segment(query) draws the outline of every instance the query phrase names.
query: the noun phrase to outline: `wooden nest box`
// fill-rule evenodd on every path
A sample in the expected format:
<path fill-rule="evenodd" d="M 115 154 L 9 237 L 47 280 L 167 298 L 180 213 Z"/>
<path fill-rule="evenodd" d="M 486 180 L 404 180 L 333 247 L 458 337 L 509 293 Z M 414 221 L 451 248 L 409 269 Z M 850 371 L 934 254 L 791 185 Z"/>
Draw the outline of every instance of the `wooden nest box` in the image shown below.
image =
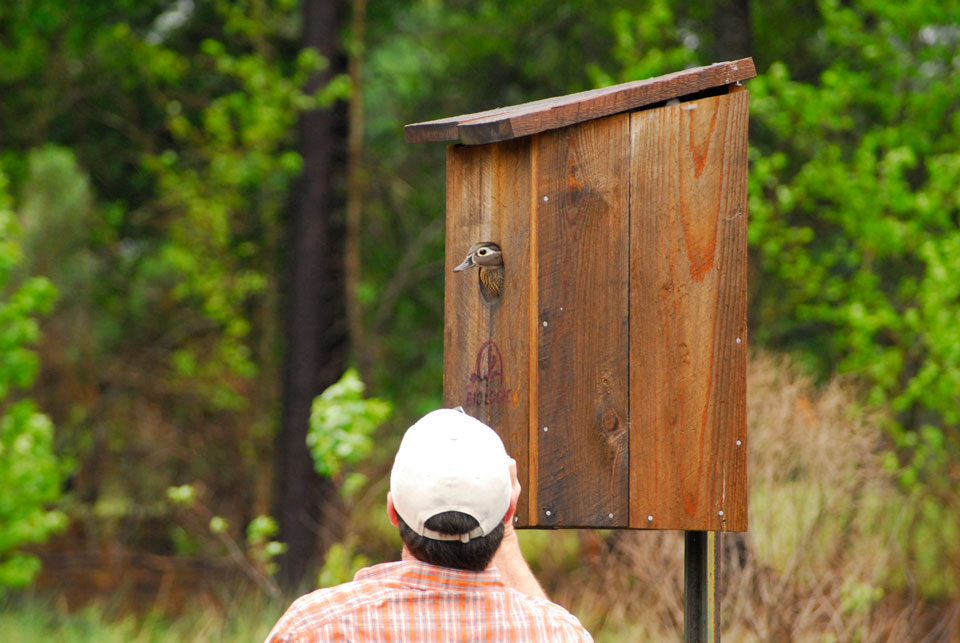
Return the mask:
<path fill-rule="evenodd" d="M 747 529 L 746 338 L 748 95 L 740 81 L 756 76 L 752 59 L 742 59 L 577 94 L 405 126 L 407 142 L 454 141 L 447 153 L 444 400 L 495 427 L 518 462 L 523 491 L 517 526 L 743 531 Z M 477 268 L 453 271 L 479 242 L 492 242 L 503 253 L 503 285 L 498 297 L 486 292 Z"/>

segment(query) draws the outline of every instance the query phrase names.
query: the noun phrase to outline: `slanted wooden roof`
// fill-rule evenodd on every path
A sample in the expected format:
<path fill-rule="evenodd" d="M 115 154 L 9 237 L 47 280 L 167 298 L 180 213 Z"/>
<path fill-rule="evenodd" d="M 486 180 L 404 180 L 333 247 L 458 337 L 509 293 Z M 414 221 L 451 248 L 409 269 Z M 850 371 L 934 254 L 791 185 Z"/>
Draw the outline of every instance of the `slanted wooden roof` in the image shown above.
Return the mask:
<path fill-rule="evenodd" d="M 408 143 L 456 141 L 466 144 L 479 144 L 497 142 L 533 134 L 631 110 L 753 78 L 756 74 L 752 58 L 723 62 L 638 81 L 474 113 L 407 125 L 403 129 Z"/>

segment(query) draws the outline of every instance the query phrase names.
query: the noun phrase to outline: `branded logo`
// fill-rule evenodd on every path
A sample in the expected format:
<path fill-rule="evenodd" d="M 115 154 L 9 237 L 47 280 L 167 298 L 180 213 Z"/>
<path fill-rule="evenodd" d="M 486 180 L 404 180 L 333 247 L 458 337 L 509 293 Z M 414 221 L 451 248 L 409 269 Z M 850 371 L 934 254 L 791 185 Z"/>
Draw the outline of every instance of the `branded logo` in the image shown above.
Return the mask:
<path fill-rule="evenodd" d="M 510 390 L 503 386 L 504 373 L 502 357 L 498 346 L 494 341 L 488 340 L 482 344 L 476 356 L 475 367 L 469 378 L 466 394 L 465 406 L 488 406 L 505 404 L 509 398 Z"/>

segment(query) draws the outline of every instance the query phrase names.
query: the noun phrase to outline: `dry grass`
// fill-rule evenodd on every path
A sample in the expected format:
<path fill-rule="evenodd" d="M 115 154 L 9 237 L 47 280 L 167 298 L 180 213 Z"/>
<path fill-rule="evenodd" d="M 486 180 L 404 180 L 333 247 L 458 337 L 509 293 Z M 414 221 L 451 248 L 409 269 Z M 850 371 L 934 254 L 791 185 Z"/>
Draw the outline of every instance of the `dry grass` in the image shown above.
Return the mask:
<path fill-rule="evenodd" d="M 960 641 L 960 609 L 955 590 L 924 591 L 924 582 L 953 589 L 960 570 L 950 568 L 946 557 L 926 570 L 913 569 L 916 546 L 956 555 L 957 545 L 947 535 L 921 542 L 908 538 L 920 513 L 883 464 L 885 444 L 876 416 L 859 407 L 854 389 L 837 380 L 820 389 L 768 355 L 753 357 L 748 372 L 750 457 L 750 532 L 723 536 L 722 607 L 722 636 L 729 641 Z M 524 534 L 525 551 L 532 552 L 551 596 L 577 613 L 600 641 L 654 641 L 683 640 L 683 535 L 675 532 L 583 532 Z"/>

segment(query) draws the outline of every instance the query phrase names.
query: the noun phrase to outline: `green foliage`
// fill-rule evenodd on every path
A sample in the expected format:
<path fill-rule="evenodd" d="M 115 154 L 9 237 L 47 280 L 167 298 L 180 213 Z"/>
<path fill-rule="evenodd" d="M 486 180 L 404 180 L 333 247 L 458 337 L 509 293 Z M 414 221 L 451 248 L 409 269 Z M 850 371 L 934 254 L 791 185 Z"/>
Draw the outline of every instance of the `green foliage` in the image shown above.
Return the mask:
<path fill-rule="evenodd" d="M 242 526 L 268 503 L 269 485 L 256 484 L 273 436 L 280 376 L 280 282 L 284 264 L 282 215 L 301 162 L 295 148 L 295 125 L 301 111 L 344 98 L 351 88 L 343 77 L 319 87 L 313 96 L 303 89 L 309 76 L 327 64 L 316 52 L 299 50 L 300 6 L 287 0 L 169 2 L 28 0 L 0 9 L 0 63 L 0 120 L 6 124 L 1 161 L 23 206 L 25 269 L 48 277 L 62 295 L 46 326 L 45 383 L 37 400 L 57 419 L 59 447 L 78 456 L 81 463 L 68 509 L 98 525 L 82 533 L 127 534 L 131 542 L 154 539 L 152 530 L 136 528 L 171 507 L 156 500 L 176 479 L 205 480 L 208 492 L 231 498 L 229 521 Z"/>
<path fill-rule="evenodd" d="M 269 575 L 277 572 L 277 565 L 273 560 L 278 556 L 286 552 L 288 548 L 285 543 L 272 539 L 280 531 L 276 522 L 271 516 L 259 515 L 248 524 L 246 532 L 246 538 L 248 549 L 248 554 L 264 568 Z"/>
<path fill-rule="evenodd" d="M 169 487 L 167 490 L 167 495 L 168 499 L 177 504 L 184 505 L 188 507 L 192 506 L 196 496 L 195 488 L 191 485 L 182 485 L 174 487 Z"/>
<path fill-rule="evenodd" d="M 44 274 L 59 287 L 61 295 L 60 306 L 66 297 L 71 301 L 90 295 L 91 264 L 94 260 L 86 245 L 89 228 L 98 225 L 92 215 L 93 197 L 88 178 L 82 173 L 71 150 L 53 144 L 29 150 L 26 156 L 27 170 L 26 181 L 22 188 L 18 211 L 23 228 L 24 259 L 30 263 L 26 266 L 31 272 Z"/>
<path fill-rule="evenodd" d="M 250 522 L 247 528 L 247 541 L 252 544 L 257 545 L 266 543 L 270 538 L 278 533 L 278 527 L 274 519 L 268 516 L 259 516 Z"/>
<path fill-rule="evenodd" d="M 803 352 L 809 365 L 823 376 L 835 369 L 859 375 L 868 384 L 871 403 L 890 405 L 897 415 L 893 433 L 906 454 L 903 482 L 910 484 L 941 476 L 960 445 L 960 326 L 955 322 L 960 316 L 960 201 L 956 187 L 960 182 L 960 69 L 956 64 L 959 34 L 954 20 L 960 9 L 956 2 L 840 3 L 830 0 L 819 3 L 823 23 L 819 45 L 828 63 L 815 84 L 793 80 L 786 64 L 774 64 L 750 84 L 753 119 L 750 186 L 750 239 L 760 270 L 752 299 L 752 338 L 761 344 Z"/>
<path fill-rule="evenodd" d="M 615 76 L 606 72 L 596 63 L 591 63 L 588 68 L 594 86 L 600 87 L 628 81 L 645 79 L 681 69 L 696 62 L 694 49 L 697 39 L 692 33 L 679 27 L 672 4 L 667 0 L 653 0 L 643 12 L 633 12 L 627 9 L 616 9 L 611 16 L 611 26 L 614 37 L 613 62 L 617 70 Z"/>
<path fill-rule="evenodd" d="M 234 535 L 229 519 L 221 515 L 214 514 L 202 500 L 196 485 L 184 484 L 166 489 L 166 498 L 176 506 L 185 524 L 177 524 L 170 531 L 169 537 L 176 551 L 181 554 L 207 552 L 213 549 L 211 541 L 226 549 L 235 564 L 266 592 L 271 595 L 277 595 L 279 590 L 270 578 L 278 570 L 274 559 L 287 550 L 286 544 L 272 539 L 278 532 L 276 521 L 268 515 L 258 515 L 247 524 L 245 536 L 242 540 Z"/>
<path fill-rule="evenodd" d="M 17 273 L 22 261 L 18 228 L 6 191 L 6 177 L 0 172 L 0 490 L 0 583 L 0 592 L 9 587 L 19 587 L 30 583 L 41 567 L 38 557 L 19 551 L 23 545 L 44 541 L 51 534 L 66 527 L 66 516 L 61 512 L 49 508 L 59 497 L 64 465 L 55 455 L 53 447 L 53 424 L 47 416 L 39 412 L 32 399 L 14 396 L 15 389 L 30 389 L 37 374 L 38 358 L 30 347 L 40 339 L 36 316 L 50 311 L 57 293 L 49 281 L 41 277 L 34 277 L 18 282 Z"/>
<path fill-rule="evenodd" d="M 226 533 L 229 527 L 229 524 L 227 520 L 221 516 L 214 516 L 210 518 L 209 525 L 210 532 L 214 534 L 221 534 Z"/>
<path fill-rule="evenodd" d="M 364 385 L 355 369 L 348 369 L 337 383 L 333 384 L 314 400 L 311 410 L 310 425 L 307 436 L 307 444 L 314 461 L 314 467 L 319 474 L 341 481 L 341 492 L 348 496 L 366 480 L 358 473 L 345 478 L 341 474 L 345 468 L 352 467 L 368 457 L 374 446 L 372 435 L 376 430 L 390 415 L 392 407 L 388 402 L 375 398 L 363 399 Z"/>
<path fill-rule="evenodd" d="M 318 576 L 318 587 L 330 587 L 353 580 L 354 575 L 362 568 L 367 566 L 371 563 L 365 555 L 354 552 L 350 547 L 340 543 L 335 543 L 328 551 L 324 565 Z"/>
<path fill-rule="evenodd" d="M 310 49 L 300 52 L 289 71 L 260 47 L 237 54 L 225 42 L 210 37 L 202 41 L 199 52 L 189 55 L 163 45 L 140 41 L 131 36 L 130 49 L 140 55 L 162 89 L 165 106 L 165 124 L 171 147 L 143 157 L 144 166 L 156 177 L 159 209 L 170 214 L 165 228 L 169 236 L 156 251 L 174 281 L 171 292 L 176 301 L 189 307 L 217 331 L 212 345 L 208 333 L 183 344 L 170 353 L 175 376 L 205 392 L 216 408 L 242 409 L 247 401 L 224 375 L 249 378 L 257 374 L 257 355 L 250 349 L 249 336 L 265 305 L 275 305 L 277 254 L 280 240 L 278 216 L 287 202 L 288 187 L 301 168 L 300 156 L 291 149 L 292 133 L 300 111 L 345 96 L 342 82 L 322 87 L 315 97 L 302 92 L 308 77 L 326 63 Z M 272 36 L 269 25 L 282 24 L 280 8 L 261 25 L 243 19 L 237 8 L 222 2 L 216 6 L 224 15 L 228 32 L 240 32 L 247 41 L 257 44 Z M 196 73 L 214 88 L 204 103 L 194 109 L 183 86 Z"/>
<path fill-rule="evenodd" d="M 955 562 L 960 558 L 958 547 L 960 540 L 960 520 L 955 507 L 928 493 L 930 489 L 916 485 L 902 507 L 898 507 L 895 537 L 896 546 L 908 554 L 909 564 L 901 566 L 891 573 L 890 586 L 902 590 L 909 588 L 923 596 L 934 599 L 956 598 L 960 592 L 960 579 Z"/>

